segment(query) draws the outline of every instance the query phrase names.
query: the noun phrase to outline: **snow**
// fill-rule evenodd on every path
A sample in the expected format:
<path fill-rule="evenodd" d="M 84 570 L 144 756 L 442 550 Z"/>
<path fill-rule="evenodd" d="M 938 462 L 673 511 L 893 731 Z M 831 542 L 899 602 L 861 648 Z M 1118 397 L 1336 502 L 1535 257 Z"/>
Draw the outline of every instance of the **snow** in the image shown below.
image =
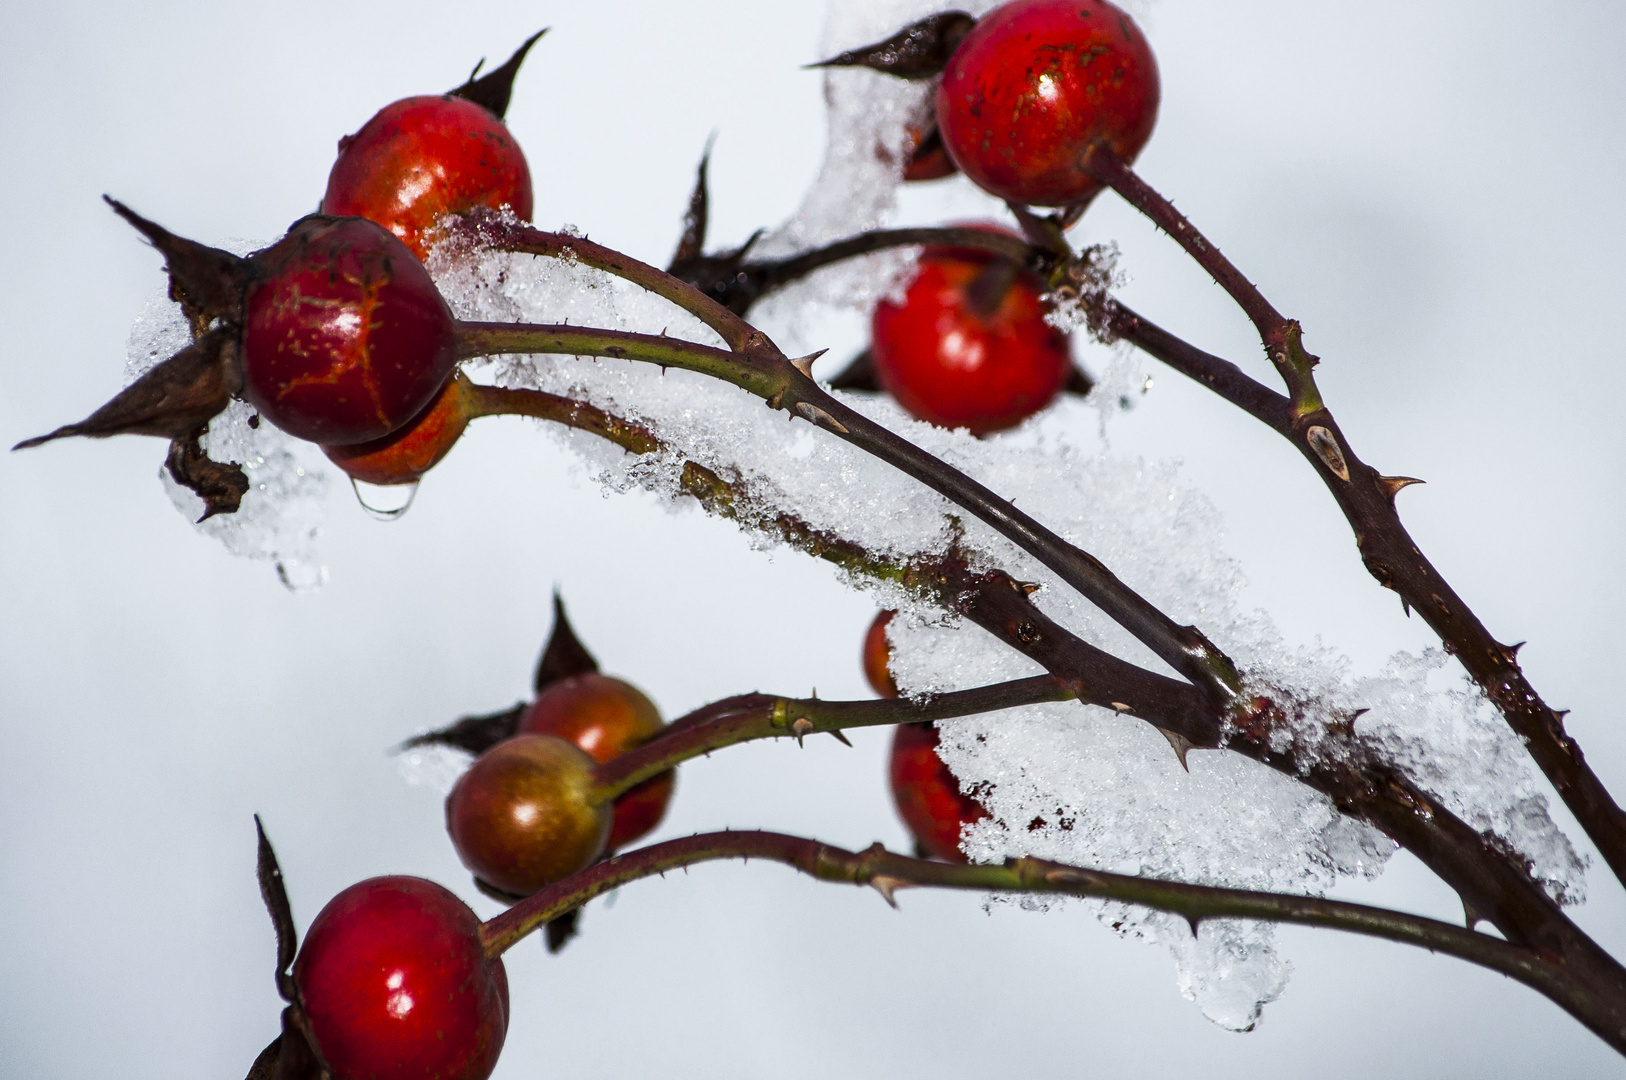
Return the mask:
<path fill-rule="evenodd" d="M 1223 550 L 1221 516 L 1206 498 L 1183 483 L 1176 465 L 1114 454 L 1101 434 L 1112 413 L 1136 397 L 1144 366 L 1126 358 L 1110 368 L 1095 398 L 1101 425 L 1084 423 L 1084 410 L 1064 404 L 1008 434 L 982 440 L 911 421 L 888 401 L 849 395 L 847 403 L 988 485 L 1096 557 L 1176 621 L 1198 625 L 1258 686 L 1301 706 L 1290 738 L 1311 754 L 1326 723 L 1364 708 L 1355 733 L 1475 828 L 1494 832 L 1526 856 L 1552 895 L 1568 904 L 1584 899 L 1583 862 L 1551 820 L 1529 757 L 1476 688 L 1440 652 L 1396 655 L 1378 675 L 1358 676 L 1334 649 L 1291 646 L 1265 614 L 1241 608 L 1242 573 Z M 1194 751 L 1184 772 L 1158 731 L 1105 709 L 1060 703 L 943 724 L 943 758 L 993 815 L 964 836 L 965 850 L 978 861 L 1026 855 L 1185 881 L 1320 895 L 1344 878 L 1377 875 L 1394 846 L 1374 830 L 1339 816 L 1329 800 L 1277 772 L 1231 753 Z M 1053 582 L 1051 575 L 1007 541 L 890 467 L 731 387 L 685 372 L 608 359 L 508 356 L 474 366 L 476 378 L 576 396 L 651 427 L 669 450 L 639 459 L 583 433 L 544 429 L 576 451 L 607 490 L 646 489 L 685 505 L 677 484 L 685 460 L 741 482 L 762 511 L 787 512 L 897 559 L 944 552 L 955 536 L 976 561 L 1033 581 Z M 904 126 L 921 112 L 925 88 L 861 71 L 828 73 L 830 148 L 813 190 L 791 218 L 762 239 L 757 254 L 780 255 L 886 222 L 893 207 Z M 693 317 L 600 272 L 570 262 L 441 248 L 430 265 L 460 318 L 584 324 L 720 343 Z M 329 481 L 314 451 L 261 424 L 239 403 L 215 421 L 205 444 L 213 456 L 241 462 L 253 483 L 240 512 L 199 526 L 241 555 L 272 560 L 291 587 L 319 585 L 324 573 L 314 549 Z M 1269 926 L 1229 920 L 1205 922 L 1195 938 L 1183 918 L 1099 903 L 1099 916 L 1118 932 L 1165 944 L 1175 961 L 1178 988 L 1218 1025 L 1244 1031 L 1285 987 L 1289 971 Z M 903 614 L 890 625 L 899 687 L 918 695 L 1033 674 L 1037 667 L 975 627 L 947 618 L 894 588 L 852 581 Z M 865 311 L 908 273 L 908 251 L 874 256 L 821 272 L 761 306 L 754 318 L 785 347 L 797 351 L 818 310 L 843 306 Z M 1155 670 L 1167 670 L 1145 648 L 1064 587 L 1050 584 L 1033 597 L 1040 609 L 1085 639 Z M 835 3 L 821 48 L 825 55 L 881 37 L 938 5 Z M 131 376 L 185 342 L 185 326 L 172 304 L 157 300 L 138 320 L 130 343 Z M 195 519 L 198 500 L 166 479 L 178 508 Z M 410 768 L 437 775 L 436 763 L 414 758 Z"/>

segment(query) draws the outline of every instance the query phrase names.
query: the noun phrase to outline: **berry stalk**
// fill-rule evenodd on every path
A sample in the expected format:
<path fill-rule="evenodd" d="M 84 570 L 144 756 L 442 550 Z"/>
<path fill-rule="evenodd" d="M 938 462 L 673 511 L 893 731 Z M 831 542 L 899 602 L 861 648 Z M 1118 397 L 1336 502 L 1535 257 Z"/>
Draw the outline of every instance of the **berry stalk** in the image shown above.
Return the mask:
<path fill-rule="evenodd" d="M 677 721 L 647 743 L 594 768 L 594 797 L 607 801 L 685 761 L 734 744 L 768 738 L 803 737 L 823 732 L 838 734 L 845 729 L 954 718 L 1034 704 L 1079 699 L 1078 684 L 1048 674 L 966 690 L 932 695 L 917 701 L 904 698 L 845 701 L 789 698 L 758 694 L 736 698 L 722 708 L 707 707 L 707 717 L 699 722 Z"/>

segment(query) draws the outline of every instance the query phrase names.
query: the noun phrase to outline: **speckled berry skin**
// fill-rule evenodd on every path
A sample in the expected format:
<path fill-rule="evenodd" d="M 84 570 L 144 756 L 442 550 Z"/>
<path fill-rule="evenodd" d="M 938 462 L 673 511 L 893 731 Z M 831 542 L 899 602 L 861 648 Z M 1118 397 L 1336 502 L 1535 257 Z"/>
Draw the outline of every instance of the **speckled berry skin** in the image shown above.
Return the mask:
<path fill-rule="evenodd" d="M 482 106 L 457 97 L 426 95 L 402 99 L 377 112 L 358 132 L 342 139 L 320 210 L 325 214 L 362 216 L 386 226 L 420 259 L 427 257 L 426 235 L 441 216 L 482 208 L 509 206 L 518 217 L 529 222 L 533 211 L 532 181 L 524 154 L 503 121 Z"/>
<path fill-rule="evenodd" d="M 296 222 L 284 239 L 253 256 L 254 276 L 247 290 L 243 344 L 244 396 L 273 424 L 294 436 L 326 445 L 350 445 L 385 437 L 416 416 L 449 379 L 456 364 L 454 317 L 421 263 L 388 231 L 368 220 L 313 215 Z"/>
<path fill-rule="evenodd" d="M 894 802 L 900 816 L 923 852 L 930 857 L 963 864 L 968 861 L 960 848 L 961 831 L 967 825 L 988 817 L 987 811 L 977 801 L 961 793 L 958 781 L 937 754 L 939 735 L 933 723 L 909 723 L 896 726 L 889 761 L 889 781 Z"/>
<path fill-rule="evenodd" d="M 1025 273 L 1016 275 L 992 311 L 980 314 L 968 290 L 992 260 L 986 254 L 965 249 L 928 248 L 920 257 L 917 273 L 900 303 L 887 298 L 877 305 L 872 322 L 872 357 L 880 383 L 912 417 L 945 427 L 965 427 L 978 436 L 1012 427 L 1045 408 L 1064 387 L 1072 366 L 1068 336 L 1046 322 L 1040 282 Z"/>
<path fill-rule="evenodd" d="M 454 785 L 445 803 L 447 828 L 460 859 L 473 874 L 499 890 L 515 896 L 526 896 L 587 866 L 605 849 L 612 821 L 611 805 L 590 802 L 593 758 L 573 743 L 555 735 L 517 734 L 483 753 Z"/>
<path fill-rule="evenodd" d="M 483 955 L 476 913 L 446 889 L 421 878 L 393 876 L 370 879 L 349 887 L 331 900 L 313 922 L 292 968 L 313 1037 L 336 1080 L 485 1080 L 495 1068 L 507 1031 L 510 993 L 502 960 Z"/>
<path fill-rule="evenodd" d="M 549 684 L 521 717 L 519 732 L 554 735 L 574 743 L 602 764 L 649 740 L 664 726 L 658 710 L 645 694 L 625 681 L 597 673 L 583 673 Z M 632 787 L 614 801 L 612 830 L 606 847 L 613 852 L 647 835 L 661 822 L 675 787 L 675 771 L 669 770 Z"/>
<path fill-rule="evenodd" d="M 936 111 L 944 143 L 957 166 L 982 189 L 1011 202 L 1042 206 L 1066 206 L 1094 195 L 1101 187 L 1081 166 L 1082 154 L 1099 137 L 1126 162 L 1132 162 L 1152 134 L 1160 98 L 1159 75 L 1149 44 L 1129 16 L 1106 0 L 1014 0 L 980 19 L 950 59 L 937 90 Z"/>

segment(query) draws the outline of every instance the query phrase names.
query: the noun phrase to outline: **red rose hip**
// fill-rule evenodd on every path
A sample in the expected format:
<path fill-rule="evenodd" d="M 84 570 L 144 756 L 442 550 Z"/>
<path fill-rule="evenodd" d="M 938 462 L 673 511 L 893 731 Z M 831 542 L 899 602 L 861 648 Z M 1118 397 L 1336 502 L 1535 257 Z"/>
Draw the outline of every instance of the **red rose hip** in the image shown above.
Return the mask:
<path fill-rule="evenodd" d="M 478 918 L 468 906 L 443 887 L 416 877 L 392 876 L 365 880 L 336 895 L 314 920 L 292 968 L 312 1036 L 336 1080 L 484 1080 L 494 1069 L 505 1038 L 509 1012 L 508 985 L 502 960 L 484 955 Z"/>
<path fill-rule="evenodd" d="M 283 240 L 251 257 L 256 271 L 247 293 L 243 349 L 244 395 L 271 423 L 293 435 L 326 445 L 350 445 L 385 437 L 417 415 L 448 380 L 456 364 L 455 320 L 422 264 L 395 237 L 375 223 L 359 218 L 336 218 L 313 215 L 295 223 Z"/>
<path fill-rule="evenodd" d="M 1060 207 L 1082 201 L 1100 191 L 1100 185 L 1082 166 L 1083 154 L 1094 140 L 1102 139 L 1126 162 L 1132 162 L 1151 135 L 1161 95 L 1158 71 L 1148 43 L 1129 15 L 1105 0 L 1013 0 L 980 19 L 950 59 L 937 92 L 936 111 L 944 144 L 957 166 L 981 188 L 1013 203 Z"/>
<path fill-rule="evenodd" d="M 405 425 L 381 439 L 345 446 L 323 446 L 326 456 L 353 478 L 368 483 L 385 486 L 415 483 L 448 454 L 466 429 L 469 422 L 479 414 L 474 407 L 470 381 L 455 373 L 423 410 Z"/>
<path fill-rule="evenodd" d="M 592 672 L 567 677 L 548 685 L 523 715 L 518 730 L 523 733 L 550 734 L 574 743 L 602 764 L 651 739 L 664 725 L 656 706 L 639 689 L 619 679 Z M 605 849 L 616 851 L 648 834 L 661 822 L 675 786 L 675 772 L 670 770 L 634 786 L 615 800 L 611 833 Z"/>
<path fill-rule="evenodd" d="M 899 691 L 890 671 L 892 651 L 885 631 L 897 613 L 893 610 L 883 610 L 877 614 L 866 632 L 861 657 L 866 680 L 879 697 L 894 698 L 899 697 Z"/>
<path fill-rule="evenodd" d="M 933 723 L 907 723 L 896 726 L 889 762 L 889 781 L 896 808 L 920 849 L 926 856 L 962 864 L 968 860 L 959 846 L 964 827 L 990 816 L 981 804 L 961 792 L 958 781 L 938 755 L 939 735 Z"/>
<path fill-rule="evenodd" d="M 321 209 L 325 214 L 362 216 L 386 226 L 421 260 L 427 256 L 426 235 L 441 216 L 509 206 L 518 217 L 529 222 L 532 214 L 532 183 L 526 159 L 503 120 L 479 104 L 450 95 L 426 95 L 402 99 L 377 112 L 359 131 L 339 141 L 339 155 L 331 171 Z"/>
<path fill-rule="evenodd" d="M 1012 427 L 1046 407 L 1062 389 L 1073 367 L 1067 335 L 1047 323 L 1039 280 L 1009 262 L 967 249 L 928 248 L 901 303 L 886 299 L 877 304 L 872 323 L 872 358 L 880 383 L 911 416 L 945 427 L 965 427 L 980 435 Z"/>

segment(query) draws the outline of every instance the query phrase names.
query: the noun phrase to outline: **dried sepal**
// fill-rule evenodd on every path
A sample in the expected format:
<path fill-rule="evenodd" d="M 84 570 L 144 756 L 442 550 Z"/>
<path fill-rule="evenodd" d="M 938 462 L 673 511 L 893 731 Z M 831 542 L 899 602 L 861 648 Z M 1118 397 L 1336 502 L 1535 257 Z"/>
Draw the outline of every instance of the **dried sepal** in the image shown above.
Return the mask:
<path fill-rule="evenodd" d="M 684 231 L 671 261 L 669 272 L 678 273 L 677 268 L 694 262 L 702 257 L 709 221 L 709 202 L 708 173 L 713 139 L 709 139 L 697 168 L 696 181 L 684 219 Z"/>
<path fill-rule="evenodd" d="M 245 1080 L 274 1080 L 281 1052 L 281 1037 L 280 1033 L 275 1039 L 263 1049 L 251 1065 Z"/>
<path fill-rule="evenodd" d="M 294 924 L 282 874 L 273 848 L 257 813 L 254 818 L 257 835 L 257 877 L 262 897 L 272 921 L 277 941 L 277 962 L 275 980 L 279 993 L 286 1002 L 295 1003 L 298 998 L 297 988 L 290 971 L 297 952 L 297 932 Z"/>
<path fill-rule="evenodd" d="M 134 212 L 120 202 L 104 195 L 104 199 L 113 210 L 144 235 L 165 257 L 170 280 L 170 297 L 181 305 L 196 336 L 202 335 L 218 318 L 236 322 L 241 320 L 244 292 L 252 274 L 248 261 L 231 253 L 180 237 Z"/>
<path fill-rule="evenodd" d="M 579 935 L 580 908 L 575 908 L 551 920 L 546 924 L 544 932 L 544 943 L 549 954 L 556 955 L 573 939 Z"/>
<path fill-rule="evenodd" d="M 977 20 L 964 11 L 951 10 L 933 15 L 909 25 L 885 40 L 844 52 L 836 56 L 808 66 L 813 68 L 834 67 L 863 67 L 908 80 L 928 79 L 941 74 L 955 50 Z"/>
<path fill-rule="evenodd" d="M 577 637 L 569 621 L 559 592 L 555 590 L 553 598 L 554 621 L 552 631 L 540 657 L 533 680 L 533 689 L 539 694 L 553 682 L 576 675 L 600 671 L 596 660 Z"/>
<path fill-rule="evenodd" d="M 220 327 L 207 333 L 149 371 L 84 420 L 58 428 L 47 434 L 19 442 L 13 449 L 31 448 L 60 438 L 76 436 L 103 438 L 121 434 L 151 435 L 169 439 L 187 438 L 225 409 L 243 381 L 235 328 Z"/>
<path fill-rule="evenodd" d="M 326 1067 L 297 1005 L 289 1005 L 282 1013 L 283 1032 L 279 1039 L 279 1054 L 273 1080 L 331 1080 L 331 1073 Z"/>
<path fill-rule="evenodd" d="M 477 65 L 465 83 L 448 92 L 448 96 L 460 98 L 482 106 L 499 118 L 503 118 L 510 103 L 514 80 L 519 69 L 531 48 L 550 28 L 544 28 L 527 39 L 504 64 L 477 78 L 484 61 Z"/>
<path fill-rule="evenodd" d="M 166 467 L 175 482 L 191 491 L 204 501 L 205 509 L 197 523 L 219 514 L 235 513 L 249 487 L 249 481 L 238 463 L 221 463 L 209 458 L 201 446 L 201 438 L 208 428 L 200 427 L 187 437 L 172 440 L 166 459 Z"/>
<path fill-rule="evenodd" d="M 516 733 L 526 704 L 520 703 L 508 709 L 490 714 L 467 716 L 446 727 L 407 739 L 396 748 L 401 751 L 427 745 L 441 745 L 463 750 L 477 756 Z"/>
<path fill-rule="evenodd" d="M 871 350 L 867 348 L 861 352 L 840 372 L 830 380 L 829 385 L 832 389 L 865 392 L 878 392 L 882 390 L 873 362 L 873 356 Z"/>

